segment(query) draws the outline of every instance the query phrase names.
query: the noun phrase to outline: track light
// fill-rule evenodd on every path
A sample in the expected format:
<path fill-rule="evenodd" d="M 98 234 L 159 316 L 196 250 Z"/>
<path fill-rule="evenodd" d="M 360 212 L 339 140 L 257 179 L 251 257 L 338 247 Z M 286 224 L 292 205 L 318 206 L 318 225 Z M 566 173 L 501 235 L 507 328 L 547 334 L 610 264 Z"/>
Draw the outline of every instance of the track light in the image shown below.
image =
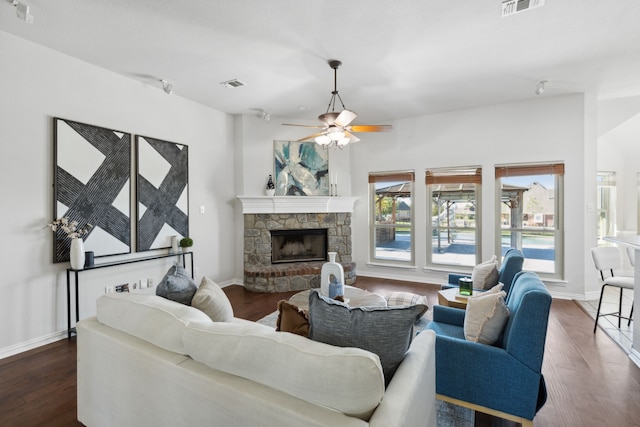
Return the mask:
<path fill-rule="evenodd" d="M 163 89 L 166 94 L 171 95 L 173 91 L 173 85 L 167 81 L 163 79 L 159 81 L 162 83 Z"/>
<path fill-rule="evenodd" d="M 545 89 L 545 84 L 549 81 L 543 80 L 538 83 L 536 87 L 535 92 L 536 95 L 540 95 L 544 93 Z"/>

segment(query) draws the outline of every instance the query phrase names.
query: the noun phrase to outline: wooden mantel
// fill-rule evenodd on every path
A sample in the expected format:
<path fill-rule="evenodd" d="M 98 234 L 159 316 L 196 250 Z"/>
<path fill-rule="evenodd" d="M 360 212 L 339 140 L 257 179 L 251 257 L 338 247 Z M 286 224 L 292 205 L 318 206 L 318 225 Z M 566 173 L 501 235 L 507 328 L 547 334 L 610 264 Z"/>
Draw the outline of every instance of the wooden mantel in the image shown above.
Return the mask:
<path fill-rule="evenodd" d="M 242 205 L 242 213 L 247 214 L 312 213 L 353 213 L 355 204 L 359 197 L 325 196 L 237 196 Z"/>

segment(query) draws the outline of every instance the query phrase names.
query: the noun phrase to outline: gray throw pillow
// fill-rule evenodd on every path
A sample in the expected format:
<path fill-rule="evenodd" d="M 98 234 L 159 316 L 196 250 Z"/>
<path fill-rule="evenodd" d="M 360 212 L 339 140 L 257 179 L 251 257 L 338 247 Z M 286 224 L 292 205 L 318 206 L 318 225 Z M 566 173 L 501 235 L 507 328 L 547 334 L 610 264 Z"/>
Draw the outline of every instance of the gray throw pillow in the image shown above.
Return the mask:
<path fill-rule="evenodd" d="M 190 306 L 194 295 L 197 291 L 197 287 L 194 281 L 183 267 L 179 265 L 173 265 L 168 271 L 156 288 L 156 295 Z"/>
<path fill-rule="evenodd" d="M 426 312 L 428 306 L 420 304 L 409 306 L 375 307 L 350 307 L 346 304 L 320 295 L 316 290 L 312 290 L 309 297 L 309 320 L 310 324 L 309 339 L 341 347 L 354 347 L 366 350 L 378 355 L 382 366 L 387 386 L 407 351 L 414 335 L 413 327 L 415 322 Z"/>

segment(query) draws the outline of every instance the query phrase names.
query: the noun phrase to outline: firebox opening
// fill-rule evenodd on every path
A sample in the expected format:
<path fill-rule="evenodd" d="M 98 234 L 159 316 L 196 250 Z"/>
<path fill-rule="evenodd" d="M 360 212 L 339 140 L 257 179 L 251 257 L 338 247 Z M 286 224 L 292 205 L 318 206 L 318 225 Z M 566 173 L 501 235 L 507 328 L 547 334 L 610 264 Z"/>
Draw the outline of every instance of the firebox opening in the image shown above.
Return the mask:
<path fill-rule="evenodd" d="M 293 262 L 314 261 L 327 261 L 327 229 L 297 229 L 295 230 L 271 230 L 272 264 Z"/>

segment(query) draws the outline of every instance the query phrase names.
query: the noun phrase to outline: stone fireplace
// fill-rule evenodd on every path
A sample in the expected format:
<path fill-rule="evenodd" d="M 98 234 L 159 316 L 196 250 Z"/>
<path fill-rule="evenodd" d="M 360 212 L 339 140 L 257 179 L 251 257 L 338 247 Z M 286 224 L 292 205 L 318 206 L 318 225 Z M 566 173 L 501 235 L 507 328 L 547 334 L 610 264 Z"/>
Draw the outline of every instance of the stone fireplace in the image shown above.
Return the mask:
<path fill-rule="evenodd" d="M 345 284 L 353 284 L 355 280 L 355 265 L 352 261 L 351 228 L 351 215 L 356 198 L 348 197 L 284 197 L 239 197 L 243 207 L 244 227 L 244 285 L 247 290 L 262 292 L 281 292 L 295 290 L 302 290 L 320 287 L 320 274 L 322 266 L 328 259 L 327 252 L 337 252 L 336 261 L 342 264 L 345 274 Z"/>
<path fill-rule="evenodd" d="M 316 261 L 327 261 L 327 228 L 319 229 L 304 229 L 282 230 L 271 230 L 271 264 Z"/>

